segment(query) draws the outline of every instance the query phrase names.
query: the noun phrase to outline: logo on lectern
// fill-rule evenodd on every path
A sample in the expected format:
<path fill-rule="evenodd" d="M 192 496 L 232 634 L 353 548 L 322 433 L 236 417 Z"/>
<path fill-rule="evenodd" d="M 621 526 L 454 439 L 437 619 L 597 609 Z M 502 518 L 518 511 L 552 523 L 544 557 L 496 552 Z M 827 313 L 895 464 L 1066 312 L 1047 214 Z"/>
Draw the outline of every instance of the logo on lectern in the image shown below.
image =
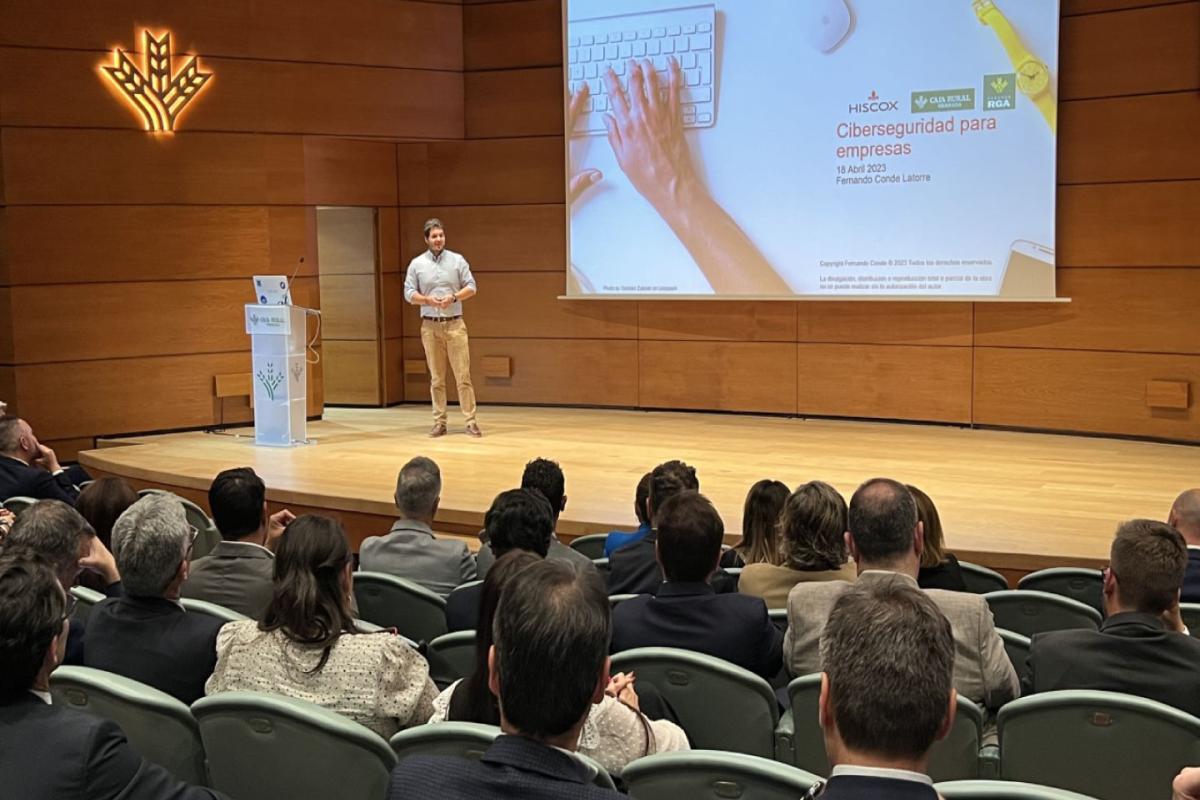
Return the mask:
<path fill-rule="evenodd" d="M 213 73 L 201 71 L 198 56 L 192 56 L 178 72 L 173 71 L 172 63 L 174 59 L 170 33 L 166 32 L 157 37 L 148 29 L 143 32 L 145 51 L 142 67 L 137 66 L 124 49 L 114 48 L 112 64 L 101 64 L 100 68 L 129 104 L 141 114 L 147 131 L 168 133 L 174 131 L 179 116 L 213 77 Z"/>

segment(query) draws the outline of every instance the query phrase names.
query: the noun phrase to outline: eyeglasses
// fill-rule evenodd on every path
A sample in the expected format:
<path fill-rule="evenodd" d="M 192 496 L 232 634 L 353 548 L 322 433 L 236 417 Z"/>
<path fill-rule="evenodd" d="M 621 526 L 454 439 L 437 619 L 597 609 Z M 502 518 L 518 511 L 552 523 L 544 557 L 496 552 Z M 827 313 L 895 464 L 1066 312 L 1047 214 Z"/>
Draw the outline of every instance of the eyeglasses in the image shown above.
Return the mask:
<path fill-rule="evenodd" d="M 185 558 L 190 558 L 194 545 L 199 533 L 198 529 L 194 526 L 189 524 L 188 527 L 189 533 L 188 544 Z"/>
<path fill-rule="evenodd" d="M 65 596 L 64 611 L 62 616 L 59 622 L 59 626 L 63 622 L 71 618 L 76 607 L 78 600 L 72 593 L 68 591 Z"/>

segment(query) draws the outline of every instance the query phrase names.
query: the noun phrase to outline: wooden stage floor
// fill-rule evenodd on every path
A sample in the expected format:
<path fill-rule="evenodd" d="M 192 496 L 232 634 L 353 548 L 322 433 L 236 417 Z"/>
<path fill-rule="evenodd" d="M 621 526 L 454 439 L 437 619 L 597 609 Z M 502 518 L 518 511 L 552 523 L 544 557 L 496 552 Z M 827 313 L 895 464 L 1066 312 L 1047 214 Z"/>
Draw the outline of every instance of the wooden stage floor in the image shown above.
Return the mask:
<path fill-rule="evenodd" d="M 863 479 L 885 475 L 919 486 L 935 500 L 952 550 L 965 559 L 1016 572 L 1067 564 L 1103 566 L 1116 523 L 1131 517 L 1163 519 L 1179 491 L 1200 484 L 1200 448 L 1193 446 L 925 425 L 798 419 L 742 415 L 528 407 L 486 407 L 481 410 L 482 439 L 467 438 L 451 408 L 451 434 L 433 441 L 425 436 L 431 422 L 427 405 L 382 409 L 326 409 L 325 418 L 309 425 L 313 445 L 293 449 L 255 448 L 248 428 L 235 431 L 242 437 L 196 432 L 119 439 L 80 456 L 93 473 L 122 475 L 138 486 L 165 486 L 201 502 L 213 475 L 228 467 L 250 465 L 265 479 L 271 504 L 330 511 L 342 518 L 354 541 L 386 530 L 395 512 L 391 501 L 397 469 L 409 458 L 422 453 L 439 462 L 443 476 L 442 502 L 435 528 L 463 535 L 481 528 L 483 513 L 498 492 L 518 485 L 524 463 L 538 456 L 555 459 L 564 467 L 568 502 L 559 527 L 564 536 L 634 527 L 633 492 L 640 475 L 660 462 L 677 457 L 697 467 L 701 489 L 720 509 L 730 541 L 740 532 L 742 501 L 750 485 L 761 478 L 777 478 L 792 487 L 811 479 L 825 479 L 848 497 Z"/>

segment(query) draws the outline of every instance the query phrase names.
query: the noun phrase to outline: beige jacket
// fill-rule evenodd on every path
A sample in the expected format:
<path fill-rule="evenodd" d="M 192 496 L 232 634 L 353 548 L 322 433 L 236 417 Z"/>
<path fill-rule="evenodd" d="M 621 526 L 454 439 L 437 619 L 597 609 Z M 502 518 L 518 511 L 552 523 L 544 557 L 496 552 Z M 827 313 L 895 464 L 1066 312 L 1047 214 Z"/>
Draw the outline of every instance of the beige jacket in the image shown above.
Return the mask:
<path fill-rule="evenodd" d="M 840 570 L 808 571 L 796 570 L 789 567 L 762 563 L 751 564 L 744 567 L 739 579 L 738 591 L 744 594 L 761 597 L 769 609 L 787 608 L 789 592 L 797 584 L 803 582 L 856 581 L 856 568 L 853 561 L 848 561 Z"/>
<path fill-rule="evenodd" d="M 954 685 L 960 694 L 988 709 L 995 709 L 1018 696 L 1020 691 L 1017 674 L 1007 656 L 1004 645 L 995 628 L 991 612 L 982 595 L 936 589 L 924 590 L 950 621 L 955 641 Z M 788 594 L 788 627 L 784 643 L 784 658 L 787 669 L 794 676 L 820 672 L 819 640 L 827 619 L 839 595 L 853 584 L 843 582 L 799 583 Z M 857 578 L 860 585 L 871 581 L 901 580 L 917 588 L 916 579 L 900 573 L 866 570 Z"/>

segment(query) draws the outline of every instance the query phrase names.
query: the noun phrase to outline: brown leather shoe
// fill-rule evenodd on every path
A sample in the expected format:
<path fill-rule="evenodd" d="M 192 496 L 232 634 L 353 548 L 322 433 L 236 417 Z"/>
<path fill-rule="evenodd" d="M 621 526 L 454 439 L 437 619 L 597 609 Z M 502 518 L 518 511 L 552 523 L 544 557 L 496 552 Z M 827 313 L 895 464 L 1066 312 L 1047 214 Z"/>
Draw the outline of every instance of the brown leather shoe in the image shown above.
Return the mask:
<path fill-rule="evenodd" d="M 483 436 L 482 432 L 476 422 L 471 422 L 466 425 L 466 434 L 475 438 L 479 438 Z"/>
<path fill-rule="evenodd" d="M 445 423 L 438 422 L 434 424 L 428 434 L 429 438 L 434 438 L 444 436 L 447 432 L 447 427 Z"/>

